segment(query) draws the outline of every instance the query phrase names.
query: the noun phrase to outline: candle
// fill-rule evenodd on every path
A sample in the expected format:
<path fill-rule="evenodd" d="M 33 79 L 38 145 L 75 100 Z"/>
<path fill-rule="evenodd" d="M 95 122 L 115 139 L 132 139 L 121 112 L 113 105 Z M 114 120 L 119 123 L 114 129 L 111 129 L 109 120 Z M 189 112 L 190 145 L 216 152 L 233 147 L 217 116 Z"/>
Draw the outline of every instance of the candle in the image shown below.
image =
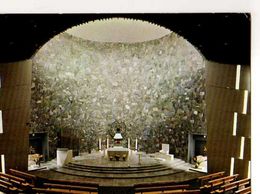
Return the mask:
<path fill-rule="evenodd" d="M 101 150 L 101 138 L 99 138 L 99 150 Z"/>
<path fill-rule="evenodd" d="M 128 138 L 128 149 L 132 148 L 130 146 L 130 138 Z"/>
<path fill-rule="evenodd" d="M 109 148 L 109 138 L 107 136 L 107 148 Z"/>

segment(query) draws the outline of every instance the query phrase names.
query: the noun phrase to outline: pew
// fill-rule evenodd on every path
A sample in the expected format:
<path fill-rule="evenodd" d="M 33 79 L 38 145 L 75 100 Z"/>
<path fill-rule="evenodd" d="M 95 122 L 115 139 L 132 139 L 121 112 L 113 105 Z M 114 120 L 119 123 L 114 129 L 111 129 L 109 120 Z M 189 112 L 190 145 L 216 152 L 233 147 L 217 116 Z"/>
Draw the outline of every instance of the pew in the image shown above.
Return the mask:
<path fill-rule="evenodd" d="M 57 184 L 49 183 L 45 183 L 42 185 L 46 188 L 53 189 L 62 189 L 71 190 L 82 191 L 92 193 L 96 193 L 98 192 L 98 188 L 83 186 L 70 185 L 64 184 Z"/>
<path fill-rule="evenodd" d="M 10 174 L 2 173 L 0 171 L 0 179 L 4 179 L 11 182 L 15 183 L 24 184 L 22 185 L 27 186 L 30 184 L 28 183 L 27 183 L 25 179 L 11 175 Z"/>
<path fill-rule="evenodd" d="M 246 187 L 242 189 L 235 191 L 235 194 L 247 194 L 251 193 L 251 186 L 247 187 Z"/>
<path fill-rule="evenodd" d="M 209 183 L 205 185 L 201 187 L 200 186 L 200 190 L 205 191 L 212 191 L 218 189 L 218 187 L 219 187 L 224 184 L 229 183 L 236 180 L 239 175 L 238 174 L 234 174 L 236 175 L 222 177 L 220 178 L 214 179 L 208 182 Z"/>
<path fill-rule="evenodd" d="M 226 171 L 224 171 L 220 172 L 214 173 L 199 177 L 198 180 L 198 181 L 200 185 L 201 186 L 205 184 L 205 182 L 208 183 L 208 181 L 212 181 L 211 180 L 219 178 L 224 176 L 225 172 Z"/>
<path fill-rule="evenodd" d="M 66 189 L 50 188 L 52 189 L 48 188 L 38 188 L 34 187 L 36 188 L 32 188 L 32 193 L 57 193 L 62 194 L 60 193 L 64 194 L 62 193 L 67 194 L 93 194 L 91 193 L 95 194 L 92 192 L 80 191 L 76 190 Z"/>
<path fill-rule="evenodd" d="M 18 177 L 8 174 L 5 174 L 0 172 L 0 180 L 7 182 L 13 186 L 15 188 L 17 188 L 17 190 L 22 191 L 26 191 L 28 192 L 32 186 L 32 184 L 31 186 L 28 182 L 27 183 L 25 179 Z"/>
<path fill-rule="evenodd" d="M 186 184 L 187 185 L 170 185 L 168 184 L 172 182 L 158 182 L 154 183 L 146 183 L 138 184 L 134 185 L 134 190 L 136 194 L 140 194 L 151 193 L 151 192 L 156 193 L 162 193 L 160 192 L 166 193 L 170 193 L 176 191 L 183 191 L 189 188 L 190 186 Z"/>
<path fill-rule="evenodd" d="M 10 169 L 9 172 L 13 175 L 24 179 L 29 183 L 32 185 L 35 185 L 37 181 L 37 176 L 24 172 L 18 170 L 12 169 Z"/>
<path fill-rule="evenodd" d="M 87 182 L 75 180 L 66 180 L 52 179 L 48 179 L 44 181 L 43 185 L 44 189 L 52 189 L 50 190 L 62 189 L 71 192 L 70 190 L 77 191 L 77 193 L 79 192 L 83 192 L 87 193 L 96 194 L 98 193 L 98 190 L 99 184 L 94 182 Z"/>
<path fill-rule="evenodd" d="M 134 184 L 134 187 L 137 188 L 145 187 L 160 186 L 169 186 L 176 185 L 176 182 L 174 181 L 160 181 L 156 182 L 150 182 L 140 183 Z M 185 184 L 185 186 L 190 186 L 187 184 Z"/>
<path fill-rule="evenodd" d="M 47 183 L 58 184 L 65 184 L 79 186 L 85 186 L 97 188 L 99 187 L 99 184 L 94 182 L 87 182 L 75 180 L 67 180 L 51 179 L 47 179 L 43 182 Z"/>
<path fill-rule="evenodd" d="M 223 185 L 218 189 L 214 192 L 211 193 L 224 193 L 228 191 L 237 190 L 242 187 L 244 187 L 248 185 L 250 185 L 250 179 L 248 178 L 244 179 L 242 179 L 234 182 L 228 183 L 224 185 Z"/>
<path fill-rule="evenodd" d="M 200 194 L 201 193 L 200 190 L 185 190 L 181 191 L 173 191 L 169 193 L 166 194 Z"/>
<path fill-rule="evenodd" d="M 18 188 L 14 187 L 12 184 L 12 183 L 5 181 L 0 179 L 0 191 L 8 193 L 12 193 L 16 191 L 18 192 L 19 191 Z"/>

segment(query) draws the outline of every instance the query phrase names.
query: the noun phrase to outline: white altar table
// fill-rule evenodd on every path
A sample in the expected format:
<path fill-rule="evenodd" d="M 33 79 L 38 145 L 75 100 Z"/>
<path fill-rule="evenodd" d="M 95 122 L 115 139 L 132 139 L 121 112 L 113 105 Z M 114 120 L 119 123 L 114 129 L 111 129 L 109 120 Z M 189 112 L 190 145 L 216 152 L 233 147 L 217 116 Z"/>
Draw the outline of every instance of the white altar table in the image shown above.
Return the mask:
<path fill-rule="evenodd" d="M 108 148 L 107 150 L 108 158 L 111 160 L 115 159 L 118 160 L 122 159 L 125 160 L 128 158 L 129 150 L 130 149 L 126 148 L 120 146 L 116 146 L 112 148 Z"/>

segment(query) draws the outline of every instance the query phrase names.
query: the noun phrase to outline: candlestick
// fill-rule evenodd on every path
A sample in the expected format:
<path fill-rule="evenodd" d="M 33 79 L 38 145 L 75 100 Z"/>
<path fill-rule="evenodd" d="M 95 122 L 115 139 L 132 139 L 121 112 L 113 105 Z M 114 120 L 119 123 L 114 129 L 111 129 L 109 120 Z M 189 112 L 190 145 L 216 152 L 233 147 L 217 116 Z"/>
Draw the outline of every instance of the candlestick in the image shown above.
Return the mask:
<path fill-rule="evenodd" d="M 135 148 L 136 152 L 137 151 L 138 145 L 138 141 L 136 137 Z"/>
<path fill-rule="evenodd" d="M 99 150 L 101 150 L 101 138 L 99 138 Z"/>
<path fill-rule="evenodd" d="M 128 149 L 130 149 L 131 148 L 130 143 L 130 138 L 128 138 Z"/>
<path fill-rule="evenodd" d="M 107 136 L 107 148 L 109 148 L 109 138 Z"/>

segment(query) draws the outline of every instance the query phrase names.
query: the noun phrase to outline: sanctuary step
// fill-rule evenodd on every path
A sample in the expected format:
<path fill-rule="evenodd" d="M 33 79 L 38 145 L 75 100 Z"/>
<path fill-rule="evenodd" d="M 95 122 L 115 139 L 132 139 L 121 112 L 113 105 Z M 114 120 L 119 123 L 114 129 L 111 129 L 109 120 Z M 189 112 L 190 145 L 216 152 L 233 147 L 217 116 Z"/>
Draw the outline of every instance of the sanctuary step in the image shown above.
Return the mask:
<path fill-rule="evenodd" d="M 61 173 L 74 175 L 76 176 L 80 176 L 92 178 L 107 178 L 112 179 L 110 178 L 117 179 L 130 179 L 145 178 L 158 177 L 162 176 L 166 176 L 182 172 L 182 170 L 177 170 L 168 168 L 162 169 L 156 171 L 152 171 L 148 172 L 140 170 L 138 173 L 114 173 L 110 171 L 96 172 L 88 172 L 81 169 L 70 168 L 68 167 L 64 167 L 62 168 L 52 169 L 54 170 Z"/>
<path fill-rule="evenodd" d="M 116 174 L 120 173 L 127 174 L 131 173 L 150 172 L 155 172 L 165 170 L 170 170 L 171 168 L 164 165 L 160 165 L 143 167 L 123 167 L 119 168 L 113 167 L 114 168 L 104 167 L 89 167 L 91 166 L 86 167 L 83 165 L 79 165 L 71 163 L 72 164 L 65 165 L 64 168 L 67 168 L 82 171 L 88 172 L 103 173 L 111 173 Z"/>
<path fill-rule="evenodd" d="M 85 168 L 94 169 L 102 169 L 106 168 L 108 171 L 108 169 L 112 170 L 119 169 L 126 170 L 126 169 L 130 170 L 135 169 L 149 169 L 156 168 L 164 166 L 163 165 L 159 163 L 154 163 L 151 165 L 131 165 L 133 164 L 122 165 L 122 163 L 118 162 L 113 164 L 116 164 L 112 166 L 111 164 L 109 167 L 109 164 L 103 165 L 95 164 L 97 165 L 90 165 L 78 162 L 72 162 L 68 164 L 71 165 L 72 165 Z"/>
<path fill-rule="evenodd" d="M 53 178 L 63 180 L 74 180 L 92 182 L 98 182 L 99 185 L 116 187 L 121 186 L 132 186 L 133 184 L 142 183 L 162 181 L 172 181 L 178 183 L 187 183 L 187 181 L 193 181 L 198 177 L 204 175 L 204 173 L 200 173 L 188 170 L 193 166 L 191 164 L 187 163 L 181 159 L 175 158 L 171 161 L 165 160 L 158 160 L 152 157 L 145 153 L 141 155 L 141 160 L 139 160 L 139 156 L 134 151 L 126 161 L 111 161 L 107 158 L 106 158 L 102 152 L 94 153 L 82 155 L 74 158 L 71 163 L 69 163 L 63 167 L 57 168 L 57 166 L 54 168 L 47 168 L 53 170 L 46 170 L 31 172 L 43 178 Z"/>

